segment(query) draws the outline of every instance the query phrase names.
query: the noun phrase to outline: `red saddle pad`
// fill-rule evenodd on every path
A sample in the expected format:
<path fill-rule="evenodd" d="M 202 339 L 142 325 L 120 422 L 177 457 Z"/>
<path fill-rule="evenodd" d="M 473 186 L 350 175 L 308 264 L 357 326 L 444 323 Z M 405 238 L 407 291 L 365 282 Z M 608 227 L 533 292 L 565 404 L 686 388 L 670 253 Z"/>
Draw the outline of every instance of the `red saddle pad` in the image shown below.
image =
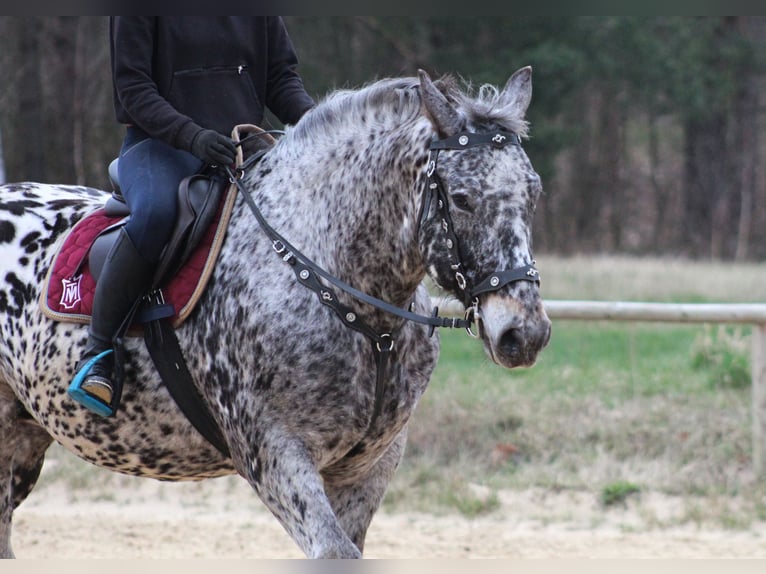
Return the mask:
<path fill-rule="evenodd" d="M 88 267 L 87 253 L 98 235 L 108 227 L 119 222 L 120 218 L 108 217 L 102 207 L 87 215 L 74 226 L 55 255 L 43 288 L 40 302 L 44 313 L 51 318 L 60 321 L 89 323 L 96 284 Z M 233 204 L 234 189 L 230 188 L 205 234 L 189 259 L 170 282 L 162 288 L 165 302 L 173 305 L 175 313 L 171 320 L 174 326 L 180 325 L 188 316 L 204 290 L 219 252 Z"/>

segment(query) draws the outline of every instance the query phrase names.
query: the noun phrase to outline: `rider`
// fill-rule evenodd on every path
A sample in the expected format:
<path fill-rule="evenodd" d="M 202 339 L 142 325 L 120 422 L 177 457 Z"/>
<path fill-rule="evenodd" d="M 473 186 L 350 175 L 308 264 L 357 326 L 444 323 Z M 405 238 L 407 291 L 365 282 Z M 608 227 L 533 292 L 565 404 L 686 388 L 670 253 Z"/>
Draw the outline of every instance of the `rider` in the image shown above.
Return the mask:
<path fill-rule="evenodd" d="M 73 398 L 103 416 L 114 415 L 112 375 L 114 363 L 111 341 L 136 301 L 147 291 L 162 251 L 170 237 L 176 214 L 176 192 L 181 179 L 198 171 L 205 164 L 232 164 L 237 151 L 229 135 L 236 124 L 261 124 L 265 105 L 285 124 L 295 123 L 314 103 L 296 69 L 297 57 L 281 17 L 209 16 L 129 17 L 110 17 L 111 58 L 116 118 L 127 127 L 117 169 L 122 191 L 132 213 L 107 257 L 95 291 L 89 335 L 84 353 L 76 368 Z"/>

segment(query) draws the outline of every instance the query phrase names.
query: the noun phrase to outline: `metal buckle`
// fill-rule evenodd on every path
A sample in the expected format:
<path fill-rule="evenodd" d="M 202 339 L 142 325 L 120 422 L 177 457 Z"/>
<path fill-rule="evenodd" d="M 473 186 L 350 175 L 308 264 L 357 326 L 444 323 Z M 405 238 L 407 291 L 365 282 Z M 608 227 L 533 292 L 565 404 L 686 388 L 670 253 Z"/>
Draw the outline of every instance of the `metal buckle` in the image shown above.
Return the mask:
<path fill-rule="evenodd" d="M 151 304 L 161 305 L 165 304 L 164 291 L 160 288 L 156 288 L 147 293 L 144 297 L 144 300 Z"/>
<path fill-rule="evenodd" d="M 395 345 L 395 341 L 390 333 L 385 333 L 380 335 L 379 339 L 376 343 L 376 347 L 379 352 L 393 352 Z M 381 343 L 383 339 L 388 339 L 390 343 L 387 349 L 381 348 Z"/>
<path fill-rule="evenodd" d="M 245 172 L 241 167 L 237 167 L 234 171 L 228 169 L 229 175 L 229 182 L 232 184 L 236 184 L 238 179 L 243 179 Z"/>
<path fill-rule="evenodd" d="M 507 138 L 506 136 L 500 133 L 498 133 L 491 138 L 491 142 L 496 146 L 494 147 L 503 147 Z"/>
<path fill-rule="evenodd" d="M 464 318 L 468 324 L 465 329 L 468 335 L 474 338 L 478 338 L 479 334 L 473 331 L 471 327 L 472 323 L 476 323 L 477 327 L 481 319 L 479 312 L 479 302 L 478 298 L 475 298 L 472 306 L 468 308 L 465 312 Z"/>
<path fill-rule="evenodd" d="M 459 271 L 458 270 L 455 274 L 455 278 L 458 286 L 460 290 L 464 291 L 466 287 L 466 280 L 463 274 Z"/>

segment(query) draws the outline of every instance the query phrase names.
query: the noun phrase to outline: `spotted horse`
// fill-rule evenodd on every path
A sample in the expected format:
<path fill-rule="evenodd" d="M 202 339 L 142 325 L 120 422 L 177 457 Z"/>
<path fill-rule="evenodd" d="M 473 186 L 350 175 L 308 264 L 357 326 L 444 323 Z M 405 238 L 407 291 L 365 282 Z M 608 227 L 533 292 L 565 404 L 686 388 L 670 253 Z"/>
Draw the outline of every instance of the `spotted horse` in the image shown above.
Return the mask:
<path fill-rule="evenodd" d="M 550 323 L 543 308 L 531 250 L 531 223 L 542 184 L 520 143 L 527 133 L 525 114 L 531 98 L 531 67 L 515 72 L 502 89 L 491 85 L 472 87 L 446 77 L 433 81 L 421 70 L 417 77 L 383 79 L 354 90 L 333 91 L 285 133 L 255 167 L 236 174 L 240 189 L 216 266 L 198 305 L 176 332 L 193 381 L 224 438 L 226 455 L 201 436 L 181 413 L 157 373 L 140 337 L 126 339 L 125 381 L 121 407 L 115 416 L 103 419 L 68 399 L 66 388 L 87 337 L 85 325 L 53 321 L 42 314 L 37 300 L 53 254 L 72 225 L 104 202 L 104 193 L 83 187 L 29 183 L 5 184 L 0 192 L 0 556 L 13 557 L 10 541 L 12 512 L 28 496 L 40 474 L 46 450 L 53 440 L 85 461 L 120 473 L 166 480 L 197 480 L 236 473 L 246 480 L 308 558 L 361 557 L 368 528 L 403 455 L 409 421 L 429 381 L 438 357 L 438 326 L 466 327 L 480 338 L 491 360 L 506 367 L 531 366 L 550 337 Z M 437 317 L 422 281 L 426 276 L 464 302 L 468 310 L 465 319 Z"/>

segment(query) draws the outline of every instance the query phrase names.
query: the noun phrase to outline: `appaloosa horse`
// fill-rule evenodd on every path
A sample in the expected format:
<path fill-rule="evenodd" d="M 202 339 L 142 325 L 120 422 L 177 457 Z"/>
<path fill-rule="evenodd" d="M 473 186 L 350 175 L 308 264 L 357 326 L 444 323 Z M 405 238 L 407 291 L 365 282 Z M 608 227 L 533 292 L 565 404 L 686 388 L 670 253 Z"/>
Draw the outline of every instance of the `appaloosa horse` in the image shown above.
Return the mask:
<path fill-rule="evenodd" d="M 531 251 L 530 226 L 542 184 L 520 144 L 526 133 L 525 113 L 531 97 L 531 68 L 516 71 L 502 90 L 487 85 L 472 91 L 447 78 L 433 83 L 423 71 L 415 78 L 381 80 L 358 90 L 334 91 L 290 129 L 254 168 L 241 175 L 241 188 L 216 268 L 199 305 L 176 332 L 191 374 L 226 442 L 227 457 L 205 440 L 183 416 L 160 379 L 140 338 L 127 338 L 123 402 L 115 417 L 103 418 L 87 411 L 67 397 L 66 388 L 86 339 L 86 326 L 52 321 L 41 313 L 38 298 L 53 254 L 69 228 L 104 202 L 104 194 L 82 187 L 30 183 L 8 184 L 0 189 L 0 556 L 13 557 L 10 541 L 12 512 L 31 492 L 42 467 L 45 451 L 54 440 L 82 459 L 119 473 L 168 480 L 195 480 L 236 473 L 244 478 L 308 557 L 360 557 L 366 532 L 403 454 L 408 421 L 428 383 L 438 357 L 438 338 L 428 331 L 449 320 L 431 319 L 430 298 L 421 283 L 426 274 L 467 304 L 467 320 L 455 323 L 475 329 L 491 359 L 507 367 L 531 365 L 550 337 L 550 323 L 542 307 Z M 258 214 L 289 244 L 264 231 Z M 244 199 L 250 193 L 258 210 Z"/>

